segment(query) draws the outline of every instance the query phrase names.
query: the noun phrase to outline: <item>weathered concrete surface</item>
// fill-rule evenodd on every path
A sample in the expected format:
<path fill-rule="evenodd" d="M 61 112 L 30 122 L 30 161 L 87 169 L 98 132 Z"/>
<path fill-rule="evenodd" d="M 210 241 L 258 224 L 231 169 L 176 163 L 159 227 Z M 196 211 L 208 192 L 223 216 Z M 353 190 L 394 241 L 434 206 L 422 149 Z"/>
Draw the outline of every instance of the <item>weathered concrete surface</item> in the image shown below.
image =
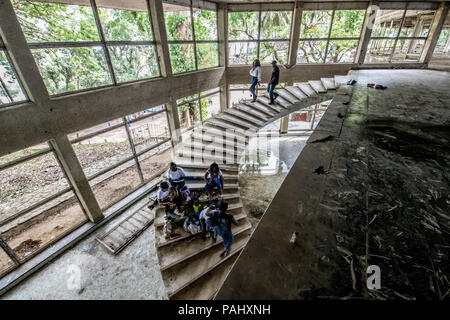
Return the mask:
<path fill-rule="evenodd" d="M 340 90 L 284 182 L 215 299 L 329 299 L 352 298 L 385 299 L 449 299 L 449 267 L 448 250 L 449 220 L 450 110 L 450 73 L 422 70 L 361 70 L 351 74 L 357 81 L 350 105 L 344 103 L 350 98 Z M 381 270 L 381 290 L 368 290 L 366 286 L 367 277 L 366 270 L 369 265 L 378 265 Z M 386 85 L 386 90 L 369 89 L 365 86 L 369 81 Z M 294 232 L 298 232 L 296 244 L 291 244 L 289 240 Z"/>

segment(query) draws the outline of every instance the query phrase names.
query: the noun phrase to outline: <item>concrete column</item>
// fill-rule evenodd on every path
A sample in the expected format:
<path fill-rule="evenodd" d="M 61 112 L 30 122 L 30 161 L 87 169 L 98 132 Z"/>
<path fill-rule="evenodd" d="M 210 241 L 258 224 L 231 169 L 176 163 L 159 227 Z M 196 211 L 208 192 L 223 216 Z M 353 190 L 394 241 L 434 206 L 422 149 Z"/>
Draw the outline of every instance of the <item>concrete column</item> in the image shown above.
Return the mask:
<path fill-rule="evenodd" d="M 174 145 L 178 144 L 181 140 L 181 129 L 180 122 L 178 114 L 178 108 L 176 103 L 176 99 L 175 99 L 171 97 L 167 103 L 165 104 L 166 108 L 167 118 L 170 131 L 171 131 L 172 145 Z"/>
<path fill-rule="evenodd" d="M 17 72 L 19 78 L 30 100 L 38 105 L 39 108 L 43 108 L 49 102 L 49 95 L 34 58 L 29 48 L 19 22 L 17 18 L 12 5 L 10 1 L 0 1 L 0 34 L 8 50 L 8 52 Z"/>
<path fill-rule="evenodd" d="M 289 120 L 290 115 L 285 115 L 287 116 L 282 117 L 280 123 L 280 133 L 283 134 L 287 133 L 288 132 L 288 128 Z"/>
<path fill-rule="evenodd" d="M 417 20 L 414 28 L 413 35 L 415 37 L 419 37 L 423 30 L 424 22 L 424 20 L 419 16 L 418 15 Z M 417 44 L 417 40 L 411 40 L 408 47 L 407 52 L 407 54 L 412 54 Z"/>
<path fill-rule="evenodd" d="M 424 45 L 424 50 L 423 48 L 422 54 L 419 61 L 428 65 L 431 59 L 438 40 L 440 34 L 443 26 L 446 20 L 447 15 L 449 10 L 449 4 L 445 2 L 441 2 L 439 9 L 436 12 L 436 14 L 430 28 L 428 37 Z"/>
<path fill-rule="evenodd" d="M 228 11 L 226 3 L 217 3 L 217 15 L 218 37 L 219 45 L 218 43 L 219 55 L 219 66 L 224 67 L 226 71 L 228 63 Z M 228 93 L 228 88 L 226 72 L 225 70 L 224 77 L 224 84 L 220 88 L 220 96 L 221 112 L 227 111 L 229 102 Z"/>
<path fill-rule="evenodd" d="M 170 54 L 169 52 L 167 36 L 165 24 L 163 7 L 162 0 L 147 0 L 148 7 L 150 12 L 153 32 L 156 44 L 157 53 L 160 67 L 161 75 L 164 77 L 168 77 L 172 75 L 172 70 L 170 60 Z"/>
<path fill-rule="evenodd" d="M 375 18 L 376 11 L 371 8 L 372 5 L 378 5 L 378 1 L 371 1 L 369 4 L 369 9 L 366 10 L 363 26 L 361 32 L 361 37 L 358 46 L 355 58 L 355 62 L 359 65 L 364 64 L 365 58 L 372 33 L 372 29 Z"/>
<path fill-rule="evenodd" d="M 54 150 L 58 160 L 74 190 L 76 195 L 79 200 L 82 207 L 89 220 L 93 222 L 98 222 L 104 218 L 103 214 L 90 186 L 85 174 L 68 138 L 65 136 L 60 136 L 50 141 L 50 143 Z"/>
<path fill-rule="evenodd" d="M 289 49 L 288 60 L 287 65 L 289 68 L 296 65 L 297 59 L 299 41 L 300 33 L 301 22 L 303 10 L 303 2 L 296 2 L 295 3 L 292 21 L 291 26 L 290 40 Z"/>

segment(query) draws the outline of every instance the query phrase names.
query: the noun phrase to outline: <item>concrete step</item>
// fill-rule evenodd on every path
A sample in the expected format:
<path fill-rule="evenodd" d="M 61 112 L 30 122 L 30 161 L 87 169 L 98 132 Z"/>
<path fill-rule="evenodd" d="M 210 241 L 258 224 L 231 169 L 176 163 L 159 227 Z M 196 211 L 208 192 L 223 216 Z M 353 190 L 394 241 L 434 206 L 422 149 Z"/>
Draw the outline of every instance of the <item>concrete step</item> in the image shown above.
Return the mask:
<path fill-rule="evenodd" d="M 197 143 L 207 143 L 205 144 L 213 143 L 219 145 L 223 145 L 224 141 L 225 142 L 227 146 L 233 146 L 233 147 L 238 149 L 239 150 L 244 150 L 246 147 L 246 143 L 243 138 L 237 141 L 233 139 L 228 138 L 228 139 L 222 136 L 216 135 L 208 135 L 204 133 L 203 134 L 199 133 L 195 133 L 191 136 L 192 142 Z"/>
<path fill-rule="evenodd" d="M 210 126 L 216 128 L 220 128 L 224 131 L 227 131 L 227 133 L 243 136 L 245 137 L 246 135 L 246 131 L 248 131 L 241 128 L 238 128 L 234 125 L 228 122 L 221 119 L 219 119 L 215 117 L 215 118 L 208 119 L 204 124 L 204 126 Z"/>
<path fill-rule="evenodd" d="M 156 244 L 157 248 L 159 248 L 176 242 L 183 241 L 187 238 L 191 236 L 191 234 L 184 231 L 185 230 L 181 227 L 177 227 L 174 231 L 177 233 L 181 234 L 181 236 L 175 239 L 170 239 L 165 237 L 163 233 L 163 228 L 155 228 L 155 232 Z M 241 225 L 240 221 L 244 221 L 249 224 L 245 216 L 236 215 L 236 220 L 237 219 L 239 224 L 238 226 L 232 225 L 232 231 L 234 232 L 235 229 Z M 238 220 L 239 217 L 241 217 L 241 220 Z"/>
<path fill-rule="evenodd" d="M 265 121 L 262 120 L 258 117 L 254 115 L 237 108 L 231 108 L 226 111 L 226 113 L 230 114 L 239 118 L 244 121 L 247 121 L 253 124 L 257 127 L 260 127 L 264 125 Z"/>
<path fill-rule="evenodd" d="M 297 87 L 295 86 L 286 86 L 285 88 L 293 95 L 298 99 L 301 100 L 308 97 L 306 94 Z"/>
<path fill-rule="evenodd" d="M 205 274 L 199 279 L 193 283 L 187 286 L 181 290 L 177 293 L 171 296 L 171 300 L 206 300 L 213 299 L 217 292 L 220 288 L 225 280 L 228 274 L 238 257 L 238 255 L 235 255 L 230 258 L 226 260 L 217 267 Z"/>
<path fill-rule="evenodd" d="M 229 113 L 222 113 L 216 116 L 216 118 L 218 118 L 228 122 L 229 123 L 240 127 L 245 130 L 252 129 L 256 129 L 259 127 L 258 126 L 248 121 L 245 121 L 234 115 Z"/>
<path fill-rule="evenodd" d="M 311 86 L 315 91 L 315 92 L 319 94 L 321 93 L 325 93 L 327 91 L 320 80 L 312 80 L 308 81 Z"/>
<path fill-rule="evenodd" d="M 275 104 L 282 107 L 284 109 L 288 108 L 292 103 L 291 103 L 284 98 L 283 97 L 283 96 L 279 94 L 280 95 L 276 98 L 275 99 Z M 268 100 L 268 102 L 266 103 L 270 102 L 270 97 L 268 92 L 265 92 L 265 96 Z M 279 88 L 274 92 L 278 93 Z"/>
<path fill-rule="evenodd" d="M 326 90 L 335 90 L 336 88 L 334 78 L 321 78 L 321 81 Z"/>
<path fill-rule="evenodd" d="M 266 97 L 261 97 L 261 96 L 257 98 L 258 103 L 259 102 L 268 108 L 270 108 L 277 113 L 278 113 L 284 109 L 284 107 L 280 106 L 275 100 L 275 104 L 269 105 L 270 101 L 270 99 Z"/>
<path fill-rule="evenodd" d="M 337 75 L 334 76 L 334 81 L 336 88 L 338 88 L 343 85 L 346 85 L 347 83 L 350 78 L 349 76 Z"/>
<path fill-rule="evenodd" d="M 317 94 L 315 90 L 314 90 L 308 82 L 302 82 L 297 85 L 298 88 L 309 97 L 318 95 Z"/>
<path fill-rule="evenodd" d="M 243 103 L 246 105 L 256 109 L 257 110 L 262 113 L 263 113 L 271 118 L 276 114 L 279 112 L 275 110 L 258 101 L 257 101 L 253 103 L 249 101 L 244 101 Z"/>
<path fill-rule="evenodd" d="M 220 253 L 224 250 L 222 246 L 216 246 L 196 256 L 195 259 L 190 259 L 171 268 L 167 269 L 162 272 L 162 277 L 167 289 L 167 293 L 169 298 L 187 286 L 195 281 L 208 272 L 212 270 L 225 261 L 234 255 L 239 253 L 246 244 L 249 238 L 248 236 L 238 235 L 234 241 L 228 256 L 224 258 L 220 257 Z"/>
<path fill-rule="evenodd" d="M 280 96 L 286 100 L 291 104 L 295 103 L 300 101 L 296 96 L 291 93 L 290 92 L 290 91 L 285 88 L 283 89 L 278 89 L 277 92 Z"/>
<path fill-rule="evenodd" d="M 223 152 L 231 154 L 240 152 L 244 149 L 242 147 L 238 148 L 237 147 L 230 144 L 231 145 L 226 145 L 215 143 L 210 143 L 206 141 L 202 141 L 194 140 L 193 141 L 184 143 L 184 148 L 182 149 L 186 149 L 191 150 L 196 152 L 215 153 L 223 153 Z"/>
<path fill-rule="evenodd" d="M 196 169 L 206 171 L 209 167 L 211 163 L 185 163 L 181 162 L 177 164 L 184 169 L 188 168 L 192 169 Z M 229 173 L 230 174 L 238 174 L 239 170 L 239 166 L 236 165 L 232 166 L 220 165 L 220 170 L 225 174 Z"/>
<path fill-rule="evenodd" d="M 179 242 L 169 245 L 161 247 L 158 253 L 159 258 L 160 262 L 160 269 L 163 271 L 174 266 L 179 263 L 191 258 L 209 249 L 218 245 L 222 245 L 223 241 L 221 237 L 218 237 L 217 241 L 213 243 L 212 239 L 202 240 L 200 236 L 197 236 L 193 241 L 189 243 L 184 241 Z M 237 226 L 234 230 L 233 236 L 236 237 L 242 233 L 251 230 L 251 224 L 242 224 L 241 226 Z"/>
<path fill-rule="evenodd" d="M 254 117 L 264 122 L 268 121 L 271 117 L 271 116 L 259 110 L 253 106 L 249 106 L 245 104 L 240 104 L 236 106 L 235 109 L 240 110 L 240 111 L 253 116 Z"/>

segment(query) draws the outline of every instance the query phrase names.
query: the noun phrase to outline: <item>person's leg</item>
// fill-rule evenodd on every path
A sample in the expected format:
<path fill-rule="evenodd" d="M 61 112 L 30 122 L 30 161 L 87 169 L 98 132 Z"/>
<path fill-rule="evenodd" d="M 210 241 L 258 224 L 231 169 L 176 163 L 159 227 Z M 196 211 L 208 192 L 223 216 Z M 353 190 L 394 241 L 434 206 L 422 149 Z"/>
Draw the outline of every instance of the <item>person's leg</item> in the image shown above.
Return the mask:
<path fill-rule="evenodd" d="M 148 207 L 150 210 L 153 210 L 154 208 L 158 203 L 158 199 L 154 199 L 156 200 Z"/>
<path fill-rule="evenodd" d="M 215 178 L 214 181 L 215 186 L 217 186 L 219 190 L 220 195 L 222 195 L 223 186 L 222 185 L 220 178 Z"/>
<path fill-rule="evenodd" d="M 269 83 L 267 91 L 269 92 L 270 102 L 273 103 L 274 103 L 274 98 L 273 93 L 274 87 L 271 83 L 270 85 Z"/>
<path fill-rule="evenodd" d="M 254 76 L 252 79 L 252 83 L 250 89 L 250 91 L 252 95 L 252 101 L 256 101 L 257 95 L 256 96 L 256 91 L 257 79 L 256 80 Z"/>

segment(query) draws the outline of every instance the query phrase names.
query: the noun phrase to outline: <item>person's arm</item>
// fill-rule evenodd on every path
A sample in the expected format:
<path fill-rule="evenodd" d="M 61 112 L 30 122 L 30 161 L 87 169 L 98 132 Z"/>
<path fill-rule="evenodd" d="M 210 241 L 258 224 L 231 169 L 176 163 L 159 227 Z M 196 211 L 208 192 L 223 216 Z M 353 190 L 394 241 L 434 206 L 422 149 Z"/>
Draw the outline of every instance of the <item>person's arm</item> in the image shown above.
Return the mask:
<path fill-rule="evenodd" d="M 180 168 L 179 168 L 181 173 L 181 177 L 180 180 L 184 180 L 186 176 L 184 169 Z"/>
<path fill-rule="evenodd" d="M 211 184 L 208 180 L 208 178 L 207 177 L 209 172 L 207 171 L 209 170 L 207 170 L 204 176 L 205 181 L 206 183 Z"/>
<path fill-rule="evenodd" d="M 220 180 L 222 188 L 223 190 L 224 186 L 224 181 L 222 173 L 220 176 Z"/>

